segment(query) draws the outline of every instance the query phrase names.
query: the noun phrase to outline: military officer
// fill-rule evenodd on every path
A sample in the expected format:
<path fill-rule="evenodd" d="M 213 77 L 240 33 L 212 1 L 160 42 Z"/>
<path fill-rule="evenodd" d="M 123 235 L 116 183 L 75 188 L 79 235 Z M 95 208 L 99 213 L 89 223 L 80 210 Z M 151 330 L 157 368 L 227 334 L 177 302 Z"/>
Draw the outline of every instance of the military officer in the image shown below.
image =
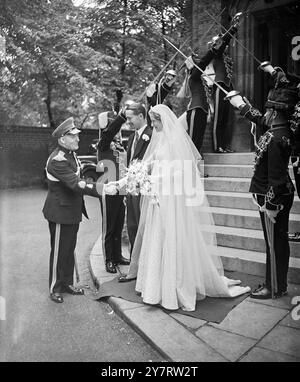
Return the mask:
<path fill-rule="evenodd" d="M 201 57 L 196 54 L 194 54 L 186 59 L 185 63 L 187 70 L 187 75 L 183 85 L 186 89 L 187 95 L 190 95 L 190 101 L 188 105 L 186 115 L 187 131 L 199 152 L 201 152 L 204 136 L 207 124 L 207 120 L 209 109 L 209 103 L 212 97 L 211 88 L 206 78 L 197 67 L 197 66 L 204 71 L 209 64 L 217 57 L 223 53 L 230 40 L 230 33 L 232 34 L 236 28 L 234 25 L 229 31 L 222 35 L 218 36 L 217 40 L 215 40 L 213 44 L 209 44 L 207 52 Z"/>
<path fill-rule="evenodd" d="M 72 117 L 66 120 L 55 129 L 52 134 L 58 141 L 58 146 L 51 154 L 48 159 L 46 166 L 46 171 L 48 183 L 48 192 L 43 209 L 44 218 L 48 220 L 51 240 L 51 245 L 49 273 L 49 287 L 51 300 L 58 303 L 63 303 L 63 298 L 62 293 L 69 293 L 75 295 L 82 295 L 84 291 L 73 286 L 73 278 L 75 259 L 75 249 L 79 224 L 82 219 L 82 213 L 87 217 L 86 209 L 84 204 L 83 195 L 87 195 L 98 197 L 102 192 L 101 185 L 91 184 L 87 184 L 84 180 L 80 178 L 80 163 L 76 156 L 75 152 L 78 148 L 80 130 L 76 128 Z"/>
<path fill-rule="evenodd" d="M 231 138 L 230 133 L 228 130 L 228 122 L 230 105 L 224 98 L 225 94 L 213 83 L 212 95 L 213 111 L 212 126 L 213 146 L 215 153 L 225 153 L 232 152 L 229 146 Z M 209 47 L 213 47 L 221 37 L 225 43 L 225 47 L 220 51 L 219 51 L 208 66 L 214 74 L 214 81 L 228 91 L 233 89 L 232 83 L 233 65 L 233 61 L 228 52 L 229 48 L 229 44 L 233 34 L 237 33 L 237 28 L 239 20 L 239 17 L 235 17 L 229 30 L 229 31 L 222 35 L 215 36 L 208 44 Z"/>
<path fill-rule="evenodd" d="M 100 113 L 98 118 L 100 131 L 100 139 L 98 145 L 98 164 L 102 166 L 105 170 L 103 177 L 105 182 L 116 181 L 120 180 L 121 171 L 126 169 L 126 153 L 119 138 L 119 130 L 126 120 L 125 115 L 121 114 L 117 116 L 114 111 Z M 116 264 L 129 265 L 130 261 L 122 256 L 121 244 L 125 213 L 124 195 L 108 195 L 100 199 L 102 215 L 102 231 L 103 253 L 107 272 L 112 273 L 117 273 Z"/>
<path fill-rule="evenodd" d="M 294 132 L 295 140 L 291 157 L 292 164 L 298 198 L 300 198 L 300 100 L 295 107 L 295 110 L 292 117 L 291 121 L 292 125 L 292 129 Z M 289 241 L 300 241 L 300 232 L 289 233 Z M 300 92 L 300 83 L 298 86 L 298 95 Z"/>
<path fill-rule="evenodd" d="M 267 62 L 260 65 L 261 69 L 272 74 L 275 85 L 269 92 L 266 104 L 266 111 L 264 115 L 258 110 L 252 107 L 250 103 L 234 91 L 228 94 L 227 97 L 232 105 L 240 109 L 240 114 L 255 124 L 253 134 L 255 139 L 256 153 L 254 172 L 251 182 L 250 190 L 259 207 L 261 220 L 266 246 L 266 273 L 265 284 L 257 288 L 250 296 L 256 299 L 266 299 L 280 297 L 287 294 L 287 279 L 290 251 L 288 237 L 289 214 L 293 203 L 294 193 L 294 187 L 288 169 L 294 136 L 290 124 L 290 118 L 298 99 L 296 84 L 279 68 L 274 68 Z"/>

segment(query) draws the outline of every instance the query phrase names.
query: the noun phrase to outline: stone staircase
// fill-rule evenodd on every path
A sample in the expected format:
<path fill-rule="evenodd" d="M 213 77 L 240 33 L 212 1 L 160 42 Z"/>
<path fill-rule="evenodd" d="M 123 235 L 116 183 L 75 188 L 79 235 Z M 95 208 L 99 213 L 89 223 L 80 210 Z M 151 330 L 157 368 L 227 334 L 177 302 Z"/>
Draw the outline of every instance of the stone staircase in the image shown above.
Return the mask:
<path fill-rule="evenodd" d="M 265 245 L 262 232 L 259 214 L 256 206 L 252 200 L 252 196 L 249 192 L 249 188 L 251 177 L 253 173 L 254 153 L 213 154 L 207 152 L 204 156 L 204 165 L 205 173 L 210 176 L 204 179 L 206 192 L 210 204 L 212 208 L 217 230 L 218 253 L 222 258 L 225 270 L 233 270 L 255 275 L 265 276 Z M 300 283 L 300 243 L 290 242 L 291 257 L 288 277 L 290 282 L 295 283 Z M 300 201 L 296 193 L 290 216 L 290 232 L 300 231 Z M 292 169 L 289 170 L 293 179 Z"/>

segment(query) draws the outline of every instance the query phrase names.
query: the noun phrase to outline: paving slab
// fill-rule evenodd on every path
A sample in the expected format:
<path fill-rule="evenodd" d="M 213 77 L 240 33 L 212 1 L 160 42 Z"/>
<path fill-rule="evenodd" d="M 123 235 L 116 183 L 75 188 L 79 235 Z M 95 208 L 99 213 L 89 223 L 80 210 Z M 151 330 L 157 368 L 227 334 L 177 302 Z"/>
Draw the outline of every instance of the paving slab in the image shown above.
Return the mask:
<path fill-rule="evenodd" d="M 294 313 L 295 314 L 297 319 L 294 319 L 292 316 L 293 313 L 292 312 L 285 317 L 281 322 L 280 320 L 280 325 L 290 327 L 292 327 L 296 329 L 300 329 L 300 306 L 298 306 L 298 311 L 295 310 Z"/>
<path fill-rule="evenodd" d="M 274 351 L 283 353 L 288 354 L 295 357 L 300 357 L 300 331 L 297 329 L 291 327 L 281 326 L 280 325 L 276 327 L 261 340 L 258 344 L 259 347 L 266 348 Z"/>
<path fill-rule="evenodd" d="M 196 318 L 186 315 L 176 313 L 172 313 L 169 315 L 175 319 L 185 326 L 190 329 L 194 329 L 194 330 L 199 328 L 207 323 L 207 321 L 200 319 Z"/>
<path fill-rule="evenodd" d="M 145 307 L 137 309 L 129 309 L 122 312 L 122 317 L 134 327 L 138 332 L 158 349 L 166 357 L 175 362 L 226 362 L 227 360 L 185 328 L 168 314 L 165 313 L 159 308 L 145 306 Z"/>
<path fill-rule="evenodd" d="M 284 353 L 281 353 L 257 347 L 252 348 L 249 353 L 242 358 L 241 358 L 239 362 L 299 362 L 300 358 L 297 358 Z"/>
<path fill-rule="evenodd" d="M 120 298 L 114 297 L 110 297 L 109 300 L 110 306 L 113 308 L 124 311 L 126 310 L 140 308 L 140 307 L 144 307 L 146 306 L 142 303 L 133 302 Z"/>
<path fill-rule="evenodd" d="M 216 328 L 224 330 L 234 333 L 242 335 L 249 338 L 260 339 L 287 315 L 287 311 L 284 309 L 253 303 L 245 300 L 232 310 L 229 313 L 220 324 L 212 323 L 208 324 Z"/>
<path fill-rule="evenodd" d="M 247 338 L 243 336 L 217 329 L 208 325 L 205 325 L 195 332 L 196 336 L 215 349 L 227 359 L 230 361 L 234 362 L 236 361 L 251 348 L 255 345 L 257 341 L 253 339 Z"/>

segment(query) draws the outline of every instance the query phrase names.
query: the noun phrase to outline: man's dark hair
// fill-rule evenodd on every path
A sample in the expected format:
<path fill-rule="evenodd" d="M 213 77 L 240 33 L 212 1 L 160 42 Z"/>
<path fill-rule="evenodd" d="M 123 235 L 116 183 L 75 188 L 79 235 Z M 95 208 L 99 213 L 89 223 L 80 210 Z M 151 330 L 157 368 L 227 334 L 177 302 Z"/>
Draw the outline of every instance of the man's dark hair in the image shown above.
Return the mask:
<path fill-rule="evenodd" d="M 139 103 L 133 103 L 129 105 L 126 110 L 131 110 L 136 115 L 142 114 L 145 119 L 146 117 L 146 110 L 143 104 Z"/>

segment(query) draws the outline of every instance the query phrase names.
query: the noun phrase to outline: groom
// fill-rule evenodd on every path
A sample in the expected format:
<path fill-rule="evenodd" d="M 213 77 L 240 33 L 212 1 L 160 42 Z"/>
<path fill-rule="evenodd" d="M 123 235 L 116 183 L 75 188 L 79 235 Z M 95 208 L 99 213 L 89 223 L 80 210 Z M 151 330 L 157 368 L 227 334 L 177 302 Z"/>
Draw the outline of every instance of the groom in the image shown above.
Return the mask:
<path fill-rule="evenodd" d="M 126 117 L 128 125 L 136 132 L 129 137 L 127 147 L 127 168 L 133 160 L 142 160 L 151 139 L 152 133 L 152 129 L 150 124 L 147 120 L 147 112 L 145 106 L 140 103 L 132 103 L 117 117 L 115 121 L 111 123 L 108 129 L 112 129 L 115 135 L 121 127 L 121 123 L 116 123 L 123 118 Z M 127 228 L 130 245 L 130 254 L 132 251 L 139 223 L 140 215 L 140 195 L 133 195 L 127 194 L 126 200 L 127 206 Z M 129 273 L 127 276 L 120 276 L 119 282 L 125 282 L 130 281 L 136 278 L 138 265 L 138 259 L 131 258 Z M 116 187 L 119 192 L 120 189 L 118 183 Z"/>
<path fill-rule="evenodd" d="M 131 104 L 126 110 L 125 113 L 128 125 L 135 130 L 135 133 L 131 135 L 128 141 L 127 156 L 127 166 L 128 168 L 133 160 L 142 160 L 151 138 L 152 134 L 152 129 L 150 125 L 147 121 L 147 113 L 145 107 L 140 103 Z M 130 245 L 130 253 L 132 253 L 134 243 L 138 227 L 140 215 L 140 195 L 133 195 L 127 194 L 127 227 Z"/>

